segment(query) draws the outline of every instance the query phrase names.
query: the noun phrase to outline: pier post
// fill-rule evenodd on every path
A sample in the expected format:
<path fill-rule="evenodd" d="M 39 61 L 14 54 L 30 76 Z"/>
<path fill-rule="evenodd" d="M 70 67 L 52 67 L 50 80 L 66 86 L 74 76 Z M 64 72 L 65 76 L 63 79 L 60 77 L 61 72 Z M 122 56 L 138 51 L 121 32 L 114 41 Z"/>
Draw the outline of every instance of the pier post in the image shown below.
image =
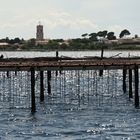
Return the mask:
<path fill-rule="evenodd" d="M 43 102 L 44 100 L 44 72 L 42 71 L 40 71 L 40 102 Z"/>
<path fill-rule="evenodd" d="M 99 70 L 99 76 L 103 76 L 103 70 Z"/>
<path fill-rule="evenodd" d="M 132 69 L 129 69 L 129 98 L 133 98 L 132 89 Z"/>
<path fill-rule="evenodd" d="M 123 69 L 123 92 L 126 93 L 126 74 L 127 70 L 125 69 Z"/>
<path fill-rule="evenodd" d="M 139 86 L 139 73 L 138 66 L 136 64 L 134 69 L 135 83 L 135 106 L 136 108 L 139 107 L 139 92 L 138 94 Z"/>
<path fill-rule="evenodd" d="M 51 95 L 51 71 L 48 70 L 47 73 L 48 85 L 48 95 Z"/>
<path fill-rule="evenodd" d="M 104 46 L 102 44 L 101 51 L 101 61 L 103 58 L 104 50 Z M 103 76 L 103 69 L 102 69 L 100 70 L 99 71 L 99 76 Z"/>
<path fill-rule="evenodd" d="M 59 56 L 58 51 L 56 51 L 56 59 L 58 62 L 58 58 Z M 56 69 L 56 77 L 58 75 L 58 71 Z"/>
<path fill-rule="evenodd" d="M 7 78 L 9 78 L 9 71 L 7 71 L 6 76 L 7 74 Z"/>
<path fill-rule="evenodd" d="M 17 76 L 17 71 L 15 71 L 15 76 Z"/>
<path fill-rule="evenodd" d="M 34 113 L 36 112 L 36 108 L 35 99 L 35 72 L 34 68 L 31 68 L 31 112 Z"/>
<path fill-rule="evenodd" d="M 56 56 L 57 60 L 58 58 L 59 54 L 58 56 L 58 51 L 56 51 Z"/>

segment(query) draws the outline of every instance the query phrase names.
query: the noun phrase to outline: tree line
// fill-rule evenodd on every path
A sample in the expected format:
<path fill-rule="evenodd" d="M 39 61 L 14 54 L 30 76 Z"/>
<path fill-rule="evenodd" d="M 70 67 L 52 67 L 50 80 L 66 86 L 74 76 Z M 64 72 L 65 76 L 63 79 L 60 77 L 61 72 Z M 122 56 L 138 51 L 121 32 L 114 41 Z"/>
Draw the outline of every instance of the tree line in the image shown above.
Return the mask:
<path fill-rule="evenodd" d="M 104 31 L 94 32 L 89 34 L 87 33 L 82 34 L 81 37 L 67 40 L 61 39 L 50 39 L 47 44 L 36 44 L 36 39 L 34 38 L 32 38 L 28 40 L 21 39 L 17 37 L 13 39 L 9 39 L 7 36 L 5 39 L 0 39 L 0 42 L 5 42 L 9 44 L 14 47 L 15 47 L 14 44 L 19 44 L 20 49 L 25 50 L 34 50 L 32 49 L 38 50 L 42 49 L 47 50 L 75 50 L 92 49 L 101 49 L 101 48 L 103 44 L 105 39 L 110 40 L 116 40 L 117 38 L 114 32 L 110 32 L 106 30 L 102 30 Z M 130 31 L 126 29 L 125 29 L 121 31 L 119 35 L 119 38 L 123 38 L 125 36 L 130 35 Z M 115 44 L 111 44 L 112 46 L 107 46 L 109 45 L 104 44 L 104 48 L 106 48 L 111 47 Z M 136 37 L 138 37 L 137 35 Z"/>
<path fill-rule="evenodd" d="M 100 38 L 107 38 L 109 40 L 115 40 L 118 38 L 116 37 L 114 32 L 109 32 L 106 30 L 103 31 L 100 31 L 96 33 L 89 33 L 91 34 L 86 33 L 81 35 L 83 38 L 87 38 L 87 36 L 90 40 L 95 41 L 99 41 Z M 124 29 L 124 31 L 123 29 L 119 35 L 120 38 L 123 38 L 125 36 L 130 35 L 130 31 L 126 29 Z"/>
<path fill-rule="evenodd" d="M 25 42 L 26 41 L 22 38 L 21 40 L 19 37 L 17 37 L 13 39 L 9 39 L 7 36 L 6 38 L 0 39 L 1 44 L 3 42 L 13 45 L 14 44 L 24 44 Z"/>

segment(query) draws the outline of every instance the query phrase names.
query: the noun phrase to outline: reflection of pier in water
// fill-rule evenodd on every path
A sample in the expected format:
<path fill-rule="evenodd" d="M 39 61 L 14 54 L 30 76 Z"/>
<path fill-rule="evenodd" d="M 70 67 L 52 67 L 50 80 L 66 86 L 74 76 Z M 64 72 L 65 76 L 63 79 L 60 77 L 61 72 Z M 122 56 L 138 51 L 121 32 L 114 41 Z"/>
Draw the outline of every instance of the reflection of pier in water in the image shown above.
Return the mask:
<path fill-rule="evenodd" d="M 98 104 L 103 104 L 107 101 L 112 103 L 120 101 L 119 96 L 123 95 L 128 93 L 128 98 L 134 98 L 135 107 L 139 107 L 139 73 L 138 71 L 140 63 L 140 58 L 104 58 L 104 59 L 88 57 L 86 58 L 59 58 L 51 57 L 49 58 L 41 58 L 19 59 L 21 58 L 1 59 L 0 62 L 0 92 L 0 96 L 1 106 L 14 107 L 31 107 L 31 111 L 34 112 L 36 111 L 36 104 L 38 99 L 43 102 L 45 96 L 45 100 L 57 98 L 60 98 L 62 102 L 71 103 L 73 104 L 77 102 L 79 105 L 81 102 L 88 103 L 95 100 L 100 102 Z M 112 100 L 115 99 L 115 101 Z"/>

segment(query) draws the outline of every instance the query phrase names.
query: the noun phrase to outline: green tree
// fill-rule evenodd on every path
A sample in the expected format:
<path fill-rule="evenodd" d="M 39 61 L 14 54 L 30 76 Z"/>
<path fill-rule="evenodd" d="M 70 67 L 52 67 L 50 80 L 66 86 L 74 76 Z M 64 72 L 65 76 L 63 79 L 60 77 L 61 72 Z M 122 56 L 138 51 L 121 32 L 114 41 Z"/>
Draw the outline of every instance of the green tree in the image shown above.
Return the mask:
<path fill-rule="evenodd" d="M 54 39 L 55 40 L 49 40 L 48 44 L 46 46 L 47 49 L 49 49 L 53 50 L 58 49 L 60 45 L 59 46 L 59 41 Z"/>
<path fill-rule="evenodd" d="M 108 40 L 116 40 L 116 36 L 114 34 L 116 33 L 112 32 L 108 32 L 107 37 Z"/>
<path fill-rule="evenodd" d="M 123 29 L 125 30 L 122 30 L 119 36 L 121 38 L 123 38 L 125 36 L 130 35 L 130 33 L 127 29 Z"/>
<path fill-rule="evenodd" d="M 89 39 L 92 41 L 98 41 L 97 37 L 97 33 L 92 33 L 90 34 L 89 35 Z"/>
<path fill-rule="evenodd" d="M 33 39 L 28 40 L 26 45 L 28 46 L 26 47 L 33 48 L 34 48 L 36 44 L 36 39 L 32 38 Z"/>
<path fill-rule="evenodd" d="M 17 37 L 13 39 L 8 39 L 10 38 L 6 37 L 5 42 L 9 43 L 10 44 L 16 44 L 14 43 L 22 44 L 22 40 L 19 40 L 21 39 Z"/>
<path fill-rule="evenodd" d="M 105 30 L 103 31 L 99 31 L 97 34 L 97 36 L 104 38 L 107 36 L 107 32 L 109 32 Z"/>
<path fill-rule="evenodd" d="M 107 30 L 103 30 L 105 31 L 102 31 L 102 34 L 104 38 L 107 36 L 108 31 Z"/>
<path fill-rule="evenodd" d="M 86 33 L 81 35 L 84 39 L 85 38 L 89 35 Z"/>
<path fill-rule="evenodd" d="M 19 45 L 21 41 L 17 36 L 14 40 L 14 43 L 19 43 Z"/>

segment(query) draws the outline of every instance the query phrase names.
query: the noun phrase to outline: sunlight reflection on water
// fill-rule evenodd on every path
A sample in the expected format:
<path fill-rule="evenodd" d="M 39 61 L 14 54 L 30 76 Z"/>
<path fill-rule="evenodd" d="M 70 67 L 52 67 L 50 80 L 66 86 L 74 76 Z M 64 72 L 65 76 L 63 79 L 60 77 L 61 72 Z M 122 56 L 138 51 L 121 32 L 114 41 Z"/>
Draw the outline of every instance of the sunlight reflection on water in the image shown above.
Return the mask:
<path fill-rule="evenodd" d="M 140 123 L 139 110 L 134 108 L 133 103 L 129 100 L 127 95 L 122 93 L 122 78 L 121 71 L 113 70 L 112 72 L 104 71 L 104 78 L 97 76 L 99 74 L 94 71 L 81 71 L 79 75 L 80 75 L 79 80 L 77 80 L 77 72 L 75 71 L 71 72 L 71 71 L 64 72 L 56 78 L 52 77 L 52 96 L 47 96 L 47 79 L 45 79 L 45 102 L 40 104 L 39 99 L 39 80 L 36 81 L 36 93 L 37 111 L 33 116 L 30 112 L 30 86 L 28 83 L 30 80 L 30 73 L 24 72 L 18 72 L 16 77 L 9 79 L 13 82 L 10 83 L 6 76 L 6 73 L 0 75 L 0 86 L 0 92 L 0 139 L 5 140 L 32 140 L 36 139 L 45 140 L 47 139 L 52 140 L 83 140 L 118 140 L 122 139 L 129 140 L 140 139 Z M 46 55 L 55 56 L 55 52 L 35 52 L 31 53 L 23 52 L 3 52 L 10 57 L 20 57 L 24 56 L 29 57 L 45 56 Z M 100 54 L 100 52 L 81 52 L 80 56 L 95 55 Z M 76 52 L 61 52 L 60 55 L 67 55 L 74 56 Z M 138 55 L 138 52 L 135 52 L 134 55 Z M 126 56 L 127 56 L 128 52 L 125 52 Z M 112 52 L 115 54 L 119 52 Z M 101 88 L 96 89 L 97 86 Z M 113 55 L 110 52 L 109 55 Z M 14 75 L 14 72 L 10 74 Z M 53 72 L 54 76 L 56 74 Z M 9 91 L 11 91 L 9 95 Z"/>

